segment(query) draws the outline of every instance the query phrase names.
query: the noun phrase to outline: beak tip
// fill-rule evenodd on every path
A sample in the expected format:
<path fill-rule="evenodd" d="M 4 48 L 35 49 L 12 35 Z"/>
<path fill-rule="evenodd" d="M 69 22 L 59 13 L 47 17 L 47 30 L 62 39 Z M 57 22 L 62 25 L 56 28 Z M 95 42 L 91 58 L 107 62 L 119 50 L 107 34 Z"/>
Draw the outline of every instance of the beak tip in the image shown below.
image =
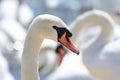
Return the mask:
<path fill-rule="evenodd" d="M 80 51 L 78 51 L 77 54 L 78 56 L 80 53 Z"/>

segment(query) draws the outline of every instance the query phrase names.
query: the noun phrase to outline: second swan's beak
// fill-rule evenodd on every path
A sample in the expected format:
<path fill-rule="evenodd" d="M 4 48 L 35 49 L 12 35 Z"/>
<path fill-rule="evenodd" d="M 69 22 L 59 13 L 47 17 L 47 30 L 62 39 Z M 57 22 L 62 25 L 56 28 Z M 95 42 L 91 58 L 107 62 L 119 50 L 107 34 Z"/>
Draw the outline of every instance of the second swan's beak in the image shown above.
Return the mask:
<path fill-rule="evenodd" d="M 60 54 L 59 57 L 59 66 L 61 64 L 65 55 L 66 54 Z"/>
<path fill-rule="evenodd" d="M 69 36 L 68 38 L 66 35 L 66 32 L 61 36 L 62 37 L 57 40 L 69 49 L 75 53 L 79 55 L 79 51 L 77 47 L 75 46 Z"/>

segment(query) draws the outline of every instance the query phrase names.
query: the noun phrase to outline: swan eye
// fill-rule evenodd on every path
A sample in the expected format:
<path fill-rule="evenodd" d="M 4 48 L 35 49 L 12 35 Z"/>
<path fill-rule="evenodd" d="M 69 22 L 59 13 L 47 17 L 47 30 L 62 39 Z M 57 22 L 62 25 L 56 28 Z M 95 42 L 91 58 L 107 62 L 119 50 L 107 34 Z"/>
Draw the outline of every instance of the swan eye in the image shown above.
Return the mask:
<path fill-rule="evenodd" d="M 53 29 L 55 29 L 57 33 L 58 37 L 58 39 L 62 37 L 65 32 L 66 34 L 66 39 L 69 41 L 68 37 L 72 37 L 72 33 L 67 29 L 63 27 L 61 27 L 53 26 Z"/>
<path fill-rule="evenodd" d="M 66 34 L 68 37 L 72 37 L 72 33 L 71 32 L 67 30 Z"/>

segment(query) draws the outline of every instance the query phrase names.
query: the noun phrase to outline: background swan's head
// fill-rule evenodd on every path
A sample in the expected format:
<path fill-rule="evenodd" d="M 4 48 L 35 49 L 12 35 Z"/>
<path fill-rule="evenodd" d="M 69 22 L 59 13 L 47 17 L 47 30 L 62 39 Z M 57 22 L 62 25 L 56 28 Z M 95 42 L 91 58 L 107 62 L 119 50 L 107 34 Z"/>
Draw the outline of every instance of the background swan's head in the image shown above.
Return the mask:
<path fill-rule="evenodd" d="M 79 54 L 79 51 L 73 43 L 71 39 L 70 39 L 72 36 L 72 34 L 69 30 L 64 22 L 59 18 L 55 16 L 47 14 L 43 14 L 45 15 L 41 15 L 37 17 L 34 19 L 32 25 L 31 23 L 31 28 L 32 28 L 30 32 L 31 32 L 35 33 L 33 34 L 32 35 L 36 36 L 36 32 L 37 33 L 37 37 L 41 38 L 42 39 L 47 38 L 51 39 L 56 40 L 65 46 L 72 51 L 78 54 Z"/>

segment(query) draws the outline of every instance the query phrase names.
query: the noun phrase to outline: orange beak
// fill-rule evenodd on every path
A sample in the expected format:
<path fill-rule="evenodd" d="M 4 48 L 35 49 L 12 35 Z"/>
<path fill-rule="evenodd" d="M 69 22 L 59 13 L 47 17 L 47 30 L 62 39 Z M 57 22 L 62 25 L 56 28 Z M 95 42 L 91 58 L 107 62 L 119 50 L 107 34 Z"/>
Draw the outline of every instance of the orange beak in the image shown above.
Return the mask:
<path fill-rule="evenodd" d="M 65 49 L 63 48 L 64 49 L 59 49 L 59 59 L 58 57 L 59 61 L 59 65 L 60 65 L 63 59 L 66 54 L 67 53 Z"/>
<path fill-rule="evenodd" d="M 61 38 L 57 40 L 69 49 L 75 53 L 79 55 L 79 51 L 76 46 L 75 46 L 70 38 L 71 37 L 66 38 L 66 31 L 61 37 Z M 67 40 L 68 38 L 69 40 L 70 41 Z"/>
<path fill-rule="evenodd" d="M 59 60 L 59 66 L 61 64 L 63 59 L 65 55 L 60 55 Z"/>

